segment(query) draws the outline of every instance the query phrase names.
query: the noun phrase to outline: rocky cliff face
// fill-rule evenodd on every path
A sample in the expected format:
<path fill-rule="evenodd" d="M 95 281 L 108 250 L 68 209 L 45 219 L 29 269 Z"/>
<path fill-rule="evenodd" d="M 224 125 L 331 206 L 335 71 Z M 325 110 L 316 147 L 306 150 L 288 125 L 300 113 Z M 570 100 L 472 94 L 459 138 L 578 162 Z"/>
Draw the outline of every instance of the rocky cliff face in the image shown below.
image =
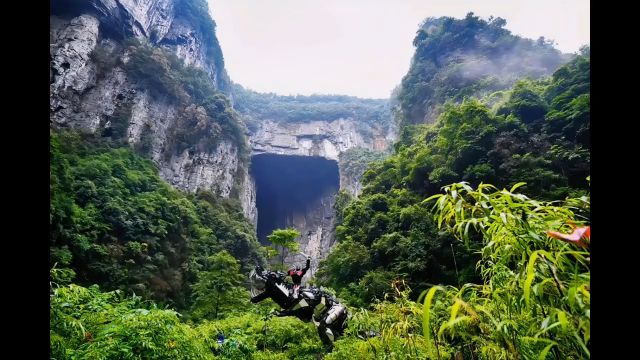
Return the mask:
<path fill-rule="evenodd" d="M 211 37 L 213 41 L 207 41 L 194 24 L 189 22 L 186 18 L 185 11 L 179 11 L 185 6 L 186 0 L 84 0 L 79 2 L 72 0 L 57 0 L 51 4 L 53 17 L 51 19 L 51 32 L 53 33 L 53 23 L 60 17 L 68 20 L 87 14 L 99 23 L 101 38 L 121 40 L 128 37 L 143 38 L 158 46 L 166 48 L 172 51 L 188 65 L 197 67 L 206 71 L 219 89 L 226 91 L 229 86 L 229 79 L 223 64 L 219 46 L 214 34 L 208 34 L 207 39 Z M 95 31 L 90 34 L 98 35 Z"/>
<path fill-rule="evenodd" d="M 295 228 L 302 234 L 298 240 L 301 252 L 311 257 L 311 266 L 306 279 L 313 277 L 317 270 L 320 261 L 326 257 L 336 241 L 335 236 L 335 216 L 333 207 L 335 200 L 335 192 L 327 192 L 315 203 L 310 204 L 305 212 L 293 214 L 288 220 L 288 226 Z M 290 254 L 285 257 L 286 264 L 299 264 L 302 268 L 306 261 L 306 256 L 299 254 Z"/>
<path fill-rule="evenodd" d="M 350 149 L 359 148 L 382 152 L 386 150 L 395 140 L 395 127 L 392 126 L 386 129 L 364 125 L 350 118 L 341 118 L 331 121 L 315 121 L 303 123 L 286 123 L 267 120 L 262 121 L 257 131 L 250 135 L 249 140 L 253 154 L 267 153 L 285 155 L 318 156 L 338 161 L 341 154 Z M 339 162 L 340 180 L 340 189 L 347 191 L 356 198 L 361 191 L 360 174 L 355 174 L 343 171 L 343 164 Z"/>
<path fill-rule="evenodd" d="M 382 133 L 380 130 L 370 129 L 372 136 L 366 137 L 361 134 L 357 123 L 352 119 L 344 119 L 340 118 L 333 121 L 314 121 L 302 123 L 281 123 L 268 120 L 263 121 L 257 131 L 250 136 L 249 141 L 254 154 L 267 153 L 287 155 L 318 156 L 337 161 L 339 154 L 348 149 L 358 147 L 373 149 L 377 139 L 380 145 L 380 139 L 385 142 L 392 139 L 385 139 L 389 134 Z"/>
<path fill-rule="evenodd" d="M 122 116 L 127 118 L 122 138 L 132 147 L 141 148 L 158 166 L 161 176 L 175 187 L 186 191 L 209 190 L 223 197 L 238 197 L 246 217 L 256 224 L 257 219 L 255 182 L 248 170 L 248 164 L 240 154 L 238 141 L 223 139 L 207 150 L 194 145 L 179 151 L 171 151 L 175 127 L 186 117 L 198 118 L 206 114 L 204 109 L 194 104 L 179 104 L 165 96 L 152 95 L 153 89 L 131 77 L 125 69 L 131 55 L 123 44 L 125 39 L 132 37 L 171 51 L 188 65 L 203 69 L 217 89 L 228 94 L 229 83 L 215 35 L 203 36 L 200 28 L 180 10 L 185 0 L 59 0 L 52 3 L 52 14 L 50 18 L 50 123 L 52 127 L 79 129 L 104 136 L 115 128 L 115 123 Z M 350 148 L 382 149 L 392 142 L 393 134 L 387 130 L 380 130 L 347 117 L 329 121 L 285 122 L 263 119 L 249 137 L 249 145 L 253 154 L 268 153 L 287 155 L 319 156 L 337 161 L 340 154 Z M 307 211 L 291 217 L 290 224 L 302 232 L 302 250 L 315 258 L 314 265 L 327 254 L 334 241 L 333 228 L 333 193 L 325 195 L 318 204 L 311 204 Z M 96 58 L 97 48 L 115 55 L 114 63 L 106 69 Z M 357 180 L 341 175 L 341 187 L 357 194 L 358 190 Z"/>
<path fill-rule="evenodd" d="M 176 14 L 175 0 L 94 0 L 78 8 L 58 8 L 50 19 L 50 121 L 52 126 L 76 128 L 99 134 L 112 126 L 111 122 L 118 112 L 125 112 L 130 117 L 126 132 L 126 139 L 131 146 L 137 146 L 148 141 L 148 155 L 159 167 L 161 176 L 171 184 L 182 190 L 194 192 L 200 189 L 210 190 L 223 197 L 229 197 L 235 187 L 246 216 L 256 221 L 255 191 L 247 171 L 248 166 L 240 160 L 238 144 L 227 140 L 220 141 L 212 152 L 187 149 L 167 156 L 168 143 L 172 141 L 170 130 L 182 116 L 190 110 L 196 114 L 203 111 L 192 105 L 185 108 L 166 98 L 150 96 L 149 90 L 129 77 L 123 67 L 129 59 L 125 50 L 116 65 L 105 74 L 99 74 L 98 66 L 92 55 L 97 45 L 107 49 L 116 49 L 126 36 L 141 38 L 171 50 L 188 65 L 204 69 L 218 88 L 223 87 L 226 75 L 224 68 L 216 67 L 216 61 L 207 56 L 207 47 L 198 32 Z"/>
<path fill-rule="evenodd" d="M 340 180 L 340 188 L 358 196 L 360 189 L 360 178 L 349 171 L 345 172 L 338 161 L 341 154 L 350 149 L 358 148 L 381 151 L 391 144 L 395 137 L 393 126 L 386 130 L 358 123 L 353 119 L 340 118 L 332 121 L 290 122 L 277 122 L 270 120 L 262 120 L 257 130 L 250 134 L 249 140 L 253 155 L 266 153 L 283 155 L 323 157 L 337 162 Z M 312 257 L 312 269 L 309 275 L 313 276 L 321 259 L 325 258 L 335 243 L 335 216 L 333 207 L 337 189 L 331 189 L 324 194 L 317 201 L 307 206 L 304 211 L 292 213 L 287 219 L 286 226 L 296 228 L 301 234 L 299 239 L 300 251 Z M 299 254 L 288 254 L 284 261 L 289 264 L 304 264 L 305 258 Z"/>

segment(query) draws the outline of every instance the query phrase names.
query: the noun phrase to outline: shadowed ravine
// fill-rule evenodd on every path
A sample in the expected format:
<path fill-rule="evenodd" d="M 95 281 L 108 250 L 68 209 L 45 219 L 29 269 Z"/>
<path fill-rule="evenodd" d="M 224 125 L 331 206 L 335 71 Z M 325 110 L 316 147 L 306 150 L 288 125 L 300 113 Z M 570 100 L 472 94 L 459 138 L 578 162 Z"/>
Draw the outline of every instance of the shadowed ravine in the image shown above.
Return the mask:
<path fill-rule="evenodd" d="M 299 241 L 301 245 L 300 250 L 315 258 L 322 256 L 323 250 L 328 251 L 329 244 L 320 244 L 324 241 L 332 242 L 333 238 L 330 233 L 332 229 L 334 196 L 339 188 L 339 177 L 337 162 L 320 157 L 290 156 L 267 154 L 262 154 L 252 157 L 251 171 L 256 183 L 258 219 L 257 230 L 258 239 L 261 243 L 268 245 L 266 238 L 276 228 L 295 227 L 301 234 Z M 291 258 L 296 261 L 302 259 Z"/>

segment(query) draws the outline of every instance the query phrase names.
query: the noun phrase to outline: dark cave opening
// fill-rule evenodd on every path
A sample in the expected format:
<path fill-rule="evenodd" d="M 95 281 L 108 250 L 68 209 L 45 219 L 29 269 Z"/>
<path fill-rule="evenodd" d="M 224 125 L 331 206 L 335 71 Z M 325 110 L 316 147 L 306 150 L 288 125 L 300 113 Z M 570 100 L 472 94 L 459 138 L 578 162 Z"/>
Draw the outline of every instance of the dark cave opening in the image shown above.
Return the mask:
<path fill-rule="evenodd" d="M 267 244 L 266 237 L 275 229 L 291 226 L 293 216 L 297 214 L 306 213 L 322 206 L 323 199 L 336 194 L 339 188 L 339 174 L 337 162 L 319 157 L 267 154 L 260 154 L 252 157 L 251 171 L 256 184 L 256 205 L 258 213 L 257 235 L 260 243 Z"/>

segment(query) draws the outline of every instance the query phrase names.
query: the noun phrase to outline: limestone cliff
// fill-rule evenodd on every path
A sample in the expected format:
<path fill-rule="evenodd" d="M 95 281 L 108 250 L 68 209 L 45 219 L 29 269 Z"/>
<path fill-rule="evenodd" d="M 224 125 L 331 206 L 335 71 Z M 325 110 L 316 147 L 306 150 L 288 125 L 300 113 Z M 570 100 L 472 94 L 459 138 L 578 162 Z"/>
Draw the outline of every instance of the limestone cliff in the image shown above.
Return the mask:
<path fill-rule="evenodd" d="M 176 128 L 186 115 L 198 118 L 204 110 L 190 103 L 183 104 L 173 101 L 167 96 L 151 96 L 151 89 L 130 76 L 125 69 L 130 55 L 123 43 L 128 36 L 141 39 L 153 45 L 170 50 L 188 65 L 203 69 L 218 89 L 225 91 L 228 80 L 214 33 L 203 36 L 194 24 L 189 22 L 181 7 L 186 6 L 184 0 L 92 0 L 85 3 L 65 1 L 54 3 L 50 20 L 50 120 L 52 126 L 76 128 L 98 134 L 111 131 L 118 116 L 123 114 L 127 119 L 125 139 L 133 147 L 146 143 L 148 156 L 158 165 L 162 177 L 175 187 L 192 192 L 202 189 L 210 190 L 223 197 L 229 197 L 235 187 L 246 216 L 255 221 L 256 213 L 252 182 L 248 174 L 248 163 L 239 156 L 239 143 L 230 139 L 221 139 L 213 149 L 201 149 L 192 145 L 175 152 L 169 150 Z M 113 59 L 113 66 L 104 70 L 95 55 L 97 49 L 108 53 Z"/>
<path fill-rule="evenodd" d="M 388 138 L 389 134 L 377 129 L 371 129 L 372 137 L 364 137 L 358 130 L 358 124 L 352 119 L 341 118 L 331 121 L 315 121 L 300 123 L 285 123 L 268 120 L 261 122 L 257 131 L 251 134 L 249 141 L 254 154 L 267 153 L 286 155 L 318 156 L 337 161 L 339 154 L 349 149 L 358 147 L 372 149 L 377 145 L 384 147 L 393 139 Z"/>
<path fill-rule="evenodd" d="M 275 154 L 287 156 L 298 156 L 321 157 L 336 162 L 339 175 L 339 188 L 349 192 L 356 197 L 360 190 L 360 178 L 366 164 L 358 164 L 352 167 L 352 162 L 343 160 L 345 154 L 366 152 L 368 154 L 375 154 L 379 158 L 395 138 L 394 127 L 383 128 L 379 126 L 359 123 L 353 118 L 341 118 L 330 121 L 288 122 L 268 120 L 259 121 L 256 130 L 250 133 L 249 140 L 253 154 Z M 333 207 L 338 188 L 328 190 L 314 202 L 299 210 L 288 214 L 285 226 L 297 229 L 302 234 L 298 239 L 301 252 L 312 257 L 311 277 L 317 269 L 320 260 L 324 259 L 335 242 L 335 215 Z M 284 261 L 289 264 L 303 264 L 305 260 L 304 254 L 288 254 Z"/>
<path fill-rule="evenodd" d="M 114 138 L 140 151 L 155 162 L 163 179 L 178 189 L 193 192 L 202 189 L 209 190 L 221 196 L 239 199 L 246 217 L 256 224 L 257 219 L 255 182 L 249 171 L 251 154 L 269 153 L 287 155 L 319 156 L 335 161 L 348 149 L 360 148 L 382 150 L 390 145 L 394 137 L 388 101 L 341 96 L 277 97 L 253 93 L 249 102 L 245 94 L 234 92 L 225 70 L 222 53 L 215 35 L 215 24 L 208 14 L 206 0 L 59 0 L 51 2 L 50 33 L 50 126 L 57 128 L 72 128 Z M 184 65 L 203 70 L 208 83 L 234 101 L 235 112 L 228 101 L 219 97 L 215 100 L 221 114 L 231 114 L 247 124 L 247 128 L 241 123 L 234 136 L 230 135 L 229 118 L 217 118 L 183 89 L 159 89 L 150 81 L 143 81 L 130 70 L 136 59 L 136 50 L 163 49 L 181 59 Z M 290 224 L 303 232 L 302 250 L 318 260 L 325 256 L 333 242 L 333 193 L 327 193 L 318 204 L 310 204 L 306 211 L 291 216 Z M 171 59 L 161 53 L 150 51 L 147 55 L 158 69 L 164 71 L 171 68 Z M 357 176 L 349 176 L 341 170 L 341 187 L 357 194 Z M 286 102 L 286 112 L 258 113 L 273 104 L 276 108 Z M 157 74 L 151 71 L 151 81 L 167 81 L 153 78 Z M 137 39 L 139 45 L 131 46 L 130 39 Z M 286 115 L 296 114 L 296 119 Z"/>
<path fill-rule="evenodd" d="M 335 200 L 335 192 L 326 192 L 317 202 L 310 204 L 306 212 L 293 214 L 288 220 L 288 225 L 298 230 L 301 234 L 298 240 L 301 252 L 311 257 L 311 267 L 305 280 L 313 277 L 317 270 L 320 261 L 326 257 L 331 249 L 336 244 L 335 233 L 335 212 L 333 208 Z M 304 266 L 306 259 L 305 255 L 299 254 L 289 254 L 285 259 L 286 264 L 297 264 Z"/>

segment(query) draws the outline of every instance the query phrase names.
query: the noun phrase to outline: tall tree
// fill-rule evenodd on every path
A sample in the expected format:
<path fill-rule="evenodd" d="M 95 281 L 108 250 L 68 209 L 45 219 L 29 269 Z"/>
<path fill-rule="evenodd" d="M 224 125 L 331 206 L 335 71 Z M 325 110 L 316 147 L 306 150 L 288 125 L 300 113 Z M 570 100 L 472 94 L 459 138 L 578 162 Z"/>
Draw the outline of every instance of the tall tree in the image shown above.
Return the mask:
<path fill-rule="evenodd" d="M 301 234 L 298 231 L 292 228 L 288 228 L 286 229 L 277 229 L 272 232 L 267 238 L 274 246 L 280 246 L 281 254 L 281 265 L 284 265 L 285 250 L 288 250 L 290 252 L 295 252 L 299 250 L 299 243 L 294 240 Z"/>
<path fill-rule="evenodd" d="M 203 271 L 198 274 L 198 281 L 194 284 L 193 288 L 195 299 L 192 309 L 192 313 L 195 318 L 218 319 L 220 315 L 228 311 L 246 304 L 247 300 L 246 292 L 241 286 L 242 282 L 244 278 L 240 270 L 240 263 L 231 255 L 225 249 L 217 254 L 208 258 L 208 269 Z"/>

